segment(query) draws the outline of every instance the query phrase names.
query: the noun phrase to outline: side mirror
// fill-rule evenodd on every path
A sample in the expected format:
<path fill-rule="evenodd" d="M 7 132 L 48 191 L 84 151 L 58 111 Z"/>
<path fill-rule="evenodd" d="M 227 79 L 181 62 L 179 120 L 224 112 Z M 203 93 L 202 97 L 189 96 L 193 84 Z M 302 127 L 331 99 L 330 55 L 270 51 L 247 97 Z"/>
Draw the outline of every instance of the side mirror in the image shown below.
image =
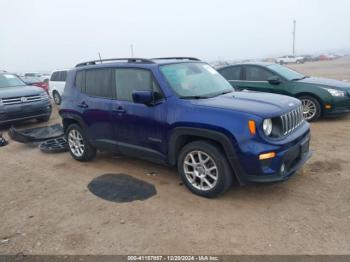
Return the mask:
<path fill-rule="evenodd" d="M 277 76 L 272 76 L 267 79 L 267 80 L 270 84 L 275 85 L 277 85 L 281 83 L 281 81 L 279 77 Z"/>
<path fill-rule="evenodd" d="M 136 103 L 142 104 L 149 105 L 153 102 L 154 98 L 153 93 L 152 91 L 134 91 L 132 94 L 133 102 Z"/>

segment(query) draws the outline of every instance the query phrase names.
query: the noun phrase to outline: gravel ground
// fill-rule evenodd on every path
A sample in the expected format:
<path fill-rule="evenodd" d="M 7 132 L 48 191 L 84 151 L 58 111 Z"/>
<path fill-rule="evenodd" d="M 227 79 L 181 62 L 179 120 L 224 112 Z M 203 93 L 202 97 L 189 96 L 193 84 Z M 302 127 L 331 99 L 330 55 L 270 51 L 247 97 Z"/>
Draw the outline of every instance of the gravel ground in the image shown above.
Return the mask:
<path fill-rule="evenodd" d="M 312 141 L 311 145 L 314 155 L 299 173 L 284 183 L 264 185 L 251 185 L 239 188 L 235 187 L 222 197 L 210 200 L 198 197 L 190 193 L 180 182 L 175 170 L 162 166 L 139 160 L 102 153 L 92 162 L 82 163 L 73 160 L 68 153 L 56 154 L 47 154 L 40 152 L 36 146 L 29 146 L 10 141 L 9 145 L 0 149 L 0 254 L 16 254 L 20 252 L 27 254 L 350 254 L 350 164 L 349 159 L 350 137 L 350 115 L 338 118 L 324 119 L 312 124 Z M 86 187 L 95 177 L 113 173 L 127 174 L 154 185 L 158 193 L 147 200 L 124 203 L 117 203 L 104 200 L 92 194 Z M 342 79 L 350 79 L 350 58 L 344 58 L 333 61 L 309 63 L 291 66 L 307 74 Z M 56 112 L 51 119 L 51 123 L 60 122 Z"/>

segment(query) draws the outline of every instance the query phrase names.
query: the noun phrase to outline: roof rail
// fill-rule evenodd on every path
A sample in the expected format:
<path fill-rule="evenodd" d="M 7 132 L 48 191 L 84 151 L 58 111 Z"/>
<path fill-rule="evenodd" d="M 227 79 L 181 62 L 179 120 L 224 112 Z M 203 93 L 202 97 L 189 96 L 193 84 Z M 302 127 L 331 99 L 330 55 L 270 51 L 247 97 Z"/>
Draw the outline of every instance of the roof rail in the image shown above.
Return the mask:
<path fill-rule="evenodd" d="M 74 67 L 77 67 L 91 65 L 95 65 L 98 63 L 102 64 L 104 62 L 121 61 L 125 61 L 128 63 L 153 63 L 155 62 L 149 59 L 139 58 L 112 58 L 110 59 L 101 59 L 84 62 L 78 64 Z"/>
<path fill-rule="evenodd" d="M 152 58 L 152 60 L 186 60 L 201 61 L 200 59 L 192 57 L 160 57 L 158 58 Z"/>

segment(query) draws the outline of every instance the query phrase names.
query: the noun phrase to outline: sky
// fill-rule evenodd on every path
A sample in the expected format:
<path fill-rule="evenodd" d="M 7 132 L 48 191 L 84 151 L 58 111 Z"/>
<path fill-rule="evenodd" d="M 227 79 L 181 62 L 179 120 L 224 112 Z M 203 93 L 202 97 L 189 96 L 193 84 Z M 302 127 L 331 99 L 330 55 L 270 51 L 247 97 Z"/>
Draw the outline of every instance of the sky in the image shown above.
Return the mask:
<path fill-rule="evenodd" d="M 200 58 L 207 61 L 273 57 L 292 53 L 292 40 L 293 20 L 296 20 L 296 54 L 323 52 L 325 50 L 350 49 L 350 0 L 234 0 L 76 0 L 0 0 L 0 69 L 15 72 L 51 71 L 57 69 L 70 68 L 79 62 L 98 59 L 98 51 L 103 58 L 131 57 L 131 45 L 133 45 L 135 57 L 190 56 Z"/>

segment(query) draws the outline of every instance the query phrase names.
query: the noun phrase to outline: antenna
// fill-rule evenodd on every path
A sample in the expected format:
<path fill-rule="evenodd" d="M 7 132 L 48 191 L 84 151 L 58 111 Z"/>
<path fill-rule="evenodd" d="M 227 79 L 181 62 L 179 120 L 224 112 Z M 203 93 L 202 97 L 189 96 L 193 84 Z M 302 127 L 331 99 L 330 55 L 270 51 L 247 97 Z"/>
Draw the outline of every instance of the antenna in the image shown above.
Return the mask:
<path fill-rule="evenodd" d="M 295 38 L 296 24 L 296 20 L 293 20 L 293 56 L 295 56 Z"/>
<path fill-rule="evenodd" d="M 134 57 L 134 53 L 133 44 L 130 44 L 131 57 Z"/>
<path fill-rule="evenodd" d="M 98 53 L 99 57 L 99 58 L 102 65 L 102 59 L 99 51 Z"/>

